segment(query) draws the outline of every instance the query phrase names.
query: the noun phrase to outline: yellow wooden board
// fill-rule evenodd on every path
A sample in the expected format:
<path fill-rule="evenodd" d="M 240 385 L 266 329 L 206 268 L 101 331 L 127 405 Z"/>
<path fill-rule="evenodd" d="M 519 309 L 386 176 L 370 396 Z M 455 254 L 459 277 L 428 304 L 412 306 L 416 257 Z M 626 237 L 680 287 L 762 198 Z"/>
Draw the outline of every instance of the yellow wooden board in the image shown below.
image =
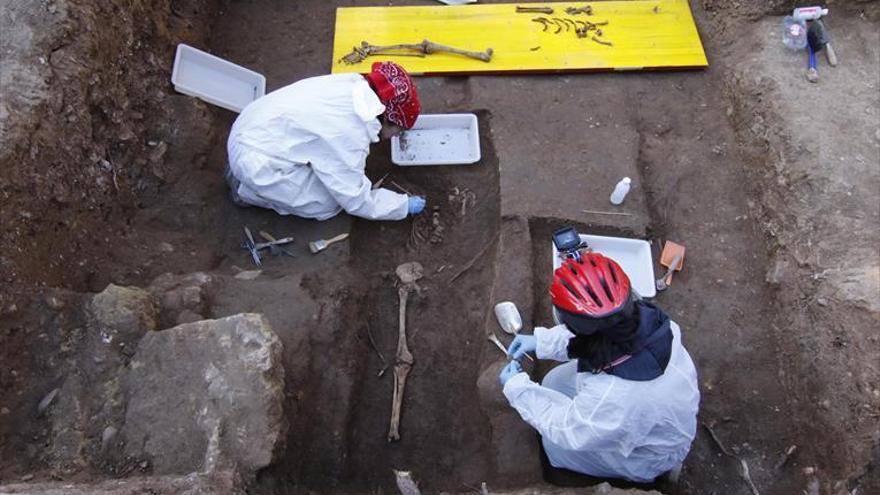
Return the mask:
<path fill-rule="evenodd" d="M 349 7 L 337 8 L 332 73 L 368 72 L 372 63 L 381 60 L 393 60 L 415 74 L 543 72 L 564 71 L 662 69 L 667 68 L 701 68 L 707 66 L 707 60 L 687 0 L 591 2 L 593 16 L 565 14 L 565 7 L 584 7 L 585 2 L 498 4 L 476 4 L 457 6 L 378 7 Z M 456 55 L 435 53 L 422 58 L 409 56 L 374 56 L 351 66 L 339 60 L 364 40 L 375 46 L 419 42 L 424 40 L 474 51 L 483 51 L 490 47 L 495 51 L 489 63 Z M 600 39 L 610 41 L 614 46 L 601 45 L 589 38 L 578 38 L 575 32 L 555 25 L 544 31 L 541 23 L 531 21 L 537 17 L 584 20 L 596 23 L 607 20 Z M 515 12 L 516 6 L 553 7 L 554 14 L 528 14 Z"/>

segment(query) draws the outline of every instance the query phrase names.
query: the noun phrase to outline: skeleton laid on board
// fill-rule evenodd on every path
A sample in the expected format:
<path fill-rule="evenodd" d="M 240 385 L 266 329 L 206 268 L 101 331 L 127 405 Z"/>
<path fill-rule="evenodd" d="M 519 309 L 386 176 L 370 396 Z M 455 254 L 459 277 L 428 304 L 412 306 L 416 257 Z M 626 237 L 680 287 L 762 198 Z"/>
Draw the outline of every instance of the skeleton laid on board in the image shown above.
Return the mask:
<path fill-rule="evenodd" d="M 470 51 L 435 43 L 426 39 L 419 43 L 386 45 L 373 45 L 364 40 L 359 47 L 353 47 L 352 52 L 342 57 L 340 61 L 350 65 L 359 63 L 371 56 L 407 56 L 422 57 L 436 53 L 448 53 L 463 56 L 490 63 L 494 49 L 488 48 L 483 52 Z"/>

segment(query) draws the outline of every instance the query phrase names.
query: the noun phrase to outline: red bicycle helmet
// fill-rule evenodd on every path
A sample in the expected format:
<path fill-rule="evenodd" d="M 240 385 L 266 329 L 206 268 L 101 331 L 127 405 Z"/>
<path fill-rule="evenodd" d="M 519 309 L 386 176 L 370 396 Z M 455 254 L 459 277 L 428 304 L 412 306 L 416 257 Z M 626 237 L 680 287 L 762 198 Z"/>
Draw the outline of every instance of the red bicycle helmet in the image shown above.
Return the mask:
<path fill-rule="evenodd" d="M 615 261 L 598 253 L 583 253 L 579 260 L 568 257 L 554 273 L 554 278 L 550 288 L 552 303 L 559 311 L 561 319 L 574 330 L 587 334 L 595 332 L 601 325 L 597 326 L 594 320 L 604 320 L 621 312 L 629 313 L 632 307 L 631 284 L 627 275 Z"/>

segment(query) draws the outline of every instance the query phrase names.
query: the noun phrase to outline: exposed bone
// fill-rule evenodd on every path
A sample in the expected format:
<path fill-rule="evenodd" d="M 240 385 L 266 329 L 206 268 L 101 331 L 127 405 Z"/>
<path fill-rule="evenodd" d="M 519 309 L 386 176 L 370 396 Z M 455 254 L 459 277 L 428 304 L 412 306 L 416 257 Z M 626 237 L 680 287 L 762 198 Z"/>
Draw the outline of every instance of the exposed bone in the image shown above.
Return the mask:
<path fill-rule="evenodd" d="M 788 461 L 790 457 L 794 454 L 797 449 L 797 445 L 790 445 L 784 452 L 780 458 L 774 466 L 774 470 L 780 470 Z"/>
<path fill-rule="evenodd" d="M 591 39 L 596 42 L 603 45 L 609 46 L 613 46 L 614 45 L 610 42 L 603 40 L 600 39 L 596 36 L 592 36 Z"/>
<path fill-rule="evenodd" d="M 559 18 L 553 18 L 552 20 L 559 25 L 564 26 L 564 27 L 566 31 L 570 30 L 570 26 L 565 22 L 565 19 Z"/>
<path fill-rule="evenodd" d="M 553 14 L 554 10 L 549 7 L 530 7 L 516 6 L 516 13 L 536 13 Z"/>
<path fill-rule="evenodd" d="M 566 23 L 566 31 L 569 31 L 568 27 L 569 25 L 575 29 L 575 31 L 578 27 L 576 23 L 574 21 L 570 19 L 564 18 L 565 19 L 561 19 Z"/>
<path fill-rule="evenodd" d="M 546 32 L 548 29 L 551 22 L 548 18 L 542 17 L 532 18 L 532 22 L 536 22 L 542 24 L 543 27 L 542 32 Z"/>
<path fill-rule="evenodd" d="M 592 8 L 590 5 L 586 5 L 586 6 L 578 8 L 574 7 L 569 7 L 565 9 L 565 12 L 570 15 L 576 15 L 580 14 L 591 15 L 593 14 Z"/>
<path fill-rule="evenodd" d="M 406 337 L 406 307 L 409 294 L 412 290 L 419 290 L 416 281 L 423 277 L 423 266 L 417 262 L 410 262 L 399 265 L 396 269 L 396 273 L 401 284 L 398 288 L 399 302 L 399 323 L 398 342 L 394 370 L 394 386 L 390 424 L 387 438 L 389 442 L 400 440 L 399 428 L 401 413 L 401 407 L 408 374 L 414 363 L 413 357 L 407 346 Z"/>
<path fill-rule="evenodd" d="M 398 489 L 402 495 L 422 495 L 417 485 L 411 476 L 411 472 L 394 470 L 394 472 Z"/>
<path fill-rule="evenodd" d="M 485 52 L 478 52 L 465 50 L 435 43 L 425 39 L 421 43 L 409 44 L 400 44 L 381 46 L 369 44 L 367 41 L 363 41 L 360 47 L 353 47 L 352 52 L 342 57 L 339 61 L 348 64 L 356 64 L 362 62 L 368 57 L 377 55 L 392 56 L 400 55 L 403 56 L 423 56 L 441 52 L 456 54 L 486 62 L 490 62 L 493 52 L 492 48 L 488 48 Z M 414 51 L 417 53 L 399 53 L 400 50 L 405 50 Z"/>
<path fill-rule="evenodd" d="M 400 440 L 399 429 L 402 402 L 407 378 L 414 362 L 413 357 L 406 344 L 405 324 L 406 316 L 406 305 L 410 289 L 405 286 L 398 288 L 400 309 L 399 310 L 399 327 L 398 344 L 394 369 L 393 368 L 394 385 L 391 416 L 389 430 L 387 438 L 389 442 Z"/>

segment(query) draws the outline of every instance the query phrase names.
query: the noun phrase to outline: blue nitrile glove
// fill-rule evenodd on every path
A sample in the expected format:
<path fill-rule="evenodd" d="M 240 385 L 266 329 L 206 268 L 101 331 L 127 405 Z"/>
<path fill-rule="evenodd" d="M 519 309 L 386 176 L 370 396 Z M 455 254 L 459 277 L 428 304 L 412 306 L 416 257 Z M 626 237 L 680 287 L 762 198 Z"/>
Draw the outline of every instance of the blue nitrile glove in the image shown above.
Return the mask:
<path fill-rule="evenodd" d="M 510 378 L 519 373 L 523 371 L 518 361 L 512 361 L 502 369 L 500 375 L 500 379 L 502 388 Z"/>
<path fill-rule="evenodd" d="M 416 215 L 420 213 L 424 210 L 426 204 L 426 200 L 422 197 L 418 196 L 410 196 L 408 199 L 408 215 Z"/>
<path fill-rule="evenodd" d="M 536 352 L 537 340 L 533 335 L 517 335 L 509 347 L 508 352 L 511 357 L 516 360 L 520 359 L 528 352 Z"/>

